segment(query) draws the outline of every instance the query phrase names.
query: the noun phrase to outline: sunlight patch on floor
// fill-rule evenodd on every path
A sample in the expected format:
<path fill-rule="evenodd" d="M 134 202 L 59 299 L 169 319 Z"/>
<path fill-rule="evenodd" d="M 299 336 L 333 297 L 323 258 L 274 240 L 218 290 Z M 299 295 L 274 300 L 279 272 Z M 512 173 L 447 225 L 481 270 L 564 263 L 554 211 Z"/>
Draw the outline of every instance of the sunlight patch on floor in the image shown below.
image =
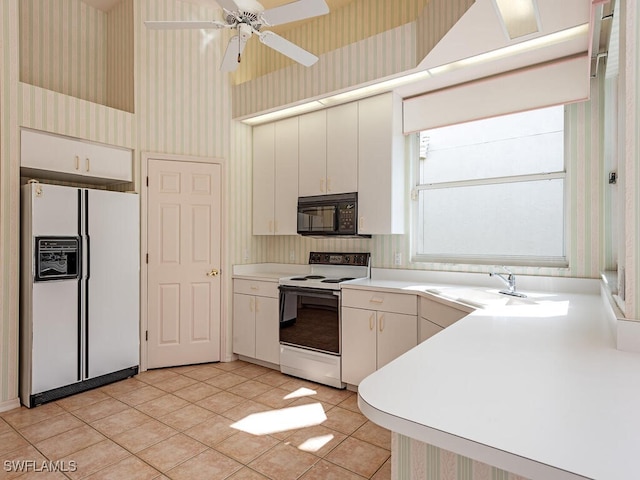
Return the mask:
<path fill-rule="evenodd" d="M 317 393 L 316 391 L 308 388 L 302 387 L 285 396 L 284 399 L 293 399 L 302 397 L 307 396 L 316 395 Z"/>
<path fill-rule="evenodd" d="M 334 439 L 334 434 L 328 434 L 324 435 L 321 435 L 309 438 L 296 447 L 300 450 L 313 453 L 318 451 L 332 440 Z"/>
<path fill-rule="evenodd" d="M 327 418 L 321 403 L 314 403 L 312 404 L 304 405 L 251 414 L 235 423 L 230 427 L 255 435 L 264 435 L 314 426 L 323 423 Z"/>

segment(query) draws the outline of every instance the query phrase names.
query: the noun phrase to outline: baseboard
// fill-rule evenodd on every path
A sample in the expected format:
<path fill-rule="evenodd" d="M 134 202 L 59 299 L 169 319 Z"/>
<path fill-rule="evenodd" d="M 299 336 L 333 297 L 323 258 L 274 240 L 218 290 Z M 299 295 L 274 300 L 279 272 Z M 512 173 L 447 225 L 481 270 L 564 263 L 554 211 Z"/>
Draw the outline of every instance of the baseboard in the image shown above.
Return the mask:
<path fill-rule="evenodd" d="M 0 402 L 0 412 L 5 412 L 20 407 L 20 401 L 19 397 L 14 399 L 8 400 Z"/>

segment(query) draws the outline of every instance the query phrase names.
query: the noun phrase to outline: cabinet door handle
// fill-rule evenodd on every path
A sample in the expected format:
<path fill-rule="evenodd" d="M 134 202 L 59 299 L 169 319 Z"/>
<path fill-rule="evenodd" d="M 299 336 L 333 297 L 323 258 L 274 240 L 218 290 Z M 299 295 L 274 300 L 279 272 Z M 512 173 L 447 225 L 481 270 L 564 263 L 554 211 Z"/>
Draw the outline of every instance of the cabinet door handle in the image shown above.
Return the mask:
<path fill-rule="evenodd" d="M 369 326 L 371 331 L 373 331 L 375 326 L 375 313 L 373 313 L 370 315 L 369 322 Z"/>
<path fill-rule="evenodd" d="M 250 288 L 252 290 L 257 291 L 259 290 L 259 286 L 257 285 L 251 285 Z"/>
<path fill-rule="evenodd" d="M 87 156 L 86 160 L 85 165 L 86 172 L 89 172 L 90 170 L 90 160 Z"/>
<path fill-rule="evenodd" d="M 364 217 L 360 216 L 358 222 L 358 229 L 360 230 L 364 230 L 365 220 L 364 222 Z"/>
<path fill-rule="evenodd" d="M 384 329 L 384 315 L 385 314 L 381 315 L 378 322 L 379 324 L 379 330 L 381 333 Z"/>
<path fill-rule="evenodd" d="M 382 304 L 384 301 L 384 297 L 374 296 L 370 298 L 370 303 Z"/>
<path fill-rule="evenodd" d="M 76 155 L 75 158 L 75 169 L 78 170 L 79 170 L 80 166 L 80 159 L 78 155 Z"/>
<path fill-rule="evenodd" d="M 255 300 L 252 296 L 252 298 L 250 298 L 250 303 L 249 307 L 251 312 L 254 312 L 255 308 Z"/>
<path fill-rule="evenodd" d="M 323 193 L 325 193 L 325 180 L 326 179 L 322 178 L 320 180 L 320 191 Z"/>

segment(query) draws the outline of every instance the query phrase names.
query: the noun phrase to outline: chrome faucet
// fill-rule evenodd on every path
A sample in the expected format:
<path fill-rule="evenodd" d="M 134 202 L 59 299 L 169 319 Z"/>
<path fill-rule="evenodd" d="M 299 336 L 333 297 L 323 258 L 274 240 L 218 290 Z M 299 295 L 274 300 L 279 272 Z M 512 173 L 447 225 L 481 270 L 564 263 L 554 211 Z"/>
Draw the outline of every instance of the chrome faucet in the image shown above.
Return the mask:
<path fill-rule="evenodd" d="M 497 273 L 493 270 L 488 276 L 496 276 L 509 288 L 498 291 L 501 293 L 507 295 L 525 298 L 527 295 L 517 292 L 516 291 L 516 277 L 507 267 L 504 266 L 502 267 L 508 275 L 506 276 L 503 274 Z"/>

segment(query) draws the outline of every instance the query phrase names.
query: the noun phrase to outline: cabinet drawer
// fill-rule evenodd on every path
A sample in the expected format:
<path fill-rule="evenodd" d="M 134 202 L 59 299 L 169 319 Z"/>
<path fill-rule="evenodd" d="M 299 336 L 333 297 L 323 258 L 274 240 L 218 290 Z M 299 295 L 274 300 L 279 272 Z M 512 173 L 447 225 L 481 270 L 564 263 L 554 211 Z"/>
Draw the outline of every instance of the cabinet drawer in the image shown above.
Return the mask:
<path fill-rule="evenodd" d="M 406 294 L 390 293 L 375 291 L 344 289 L 342 292 L 342 304 L 343 306 L 381 311 L 400 313 L 411 315 L 417 315 L 417 299 L 416 295 Z"/>
<path fill-rule="evenodd" d="M 278 282 L 273 282 L 259 281 L 240 279 L 234 279 L 234 293 L 238 293 L 259 296 L 278 298 L 279 294 L 278 289 Z"/>
<path fill-rule="evenodd" d="M 448 327 L 462 318 L 469 314 L 468 312 L 457 309 L 423 297 L 420 300 L 420 316 L 444 328 Z"/>

